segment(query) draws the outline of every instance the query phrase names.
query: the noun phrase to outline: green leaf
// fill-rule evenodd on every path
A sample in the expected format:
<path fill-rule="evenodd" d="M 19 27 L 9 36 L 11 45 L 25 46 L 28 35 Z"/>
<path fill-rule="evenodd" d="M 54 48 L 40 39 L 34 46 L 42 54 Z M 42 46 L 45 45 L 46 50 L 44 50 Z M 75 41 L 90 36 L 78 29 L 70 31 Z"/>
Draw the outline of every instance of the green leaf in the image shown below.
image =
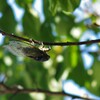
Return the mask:
<path fill-rule="evenodd" d="M 6 0 L 0 0 L 0 12 L 3 12 L 5 9 L 7 5 Z"/>
<path fill-rule="evenodd" d="M 61 79 L 61 77 L 65 71 L 66 72 L 68 76 L 70 72 L 70 71 L 74 69 L 76 67 L 77 67 L 79 59 L 78 58 L 79 54 L 78 53 L 78 48 L 74 46 L 73 47 L 69 47 L 64 50 L 62 54 L 62 55 L 64 59 L 62 62 L 58 63 L 57 64 L 56 72 L 55 77 L 58 81 L 60 77 Z"/>
<path fill-rule="evenodd" d="M 91 75 L 92 79 L 92 80 L 90 84 L 87 88 L 89 91 L 98 96 L 100 96 L 100 76 L 99 78 L 100 74 L 100 68 L 99 64 L 100 66 L 100 62 L 95 56 L 94 65 L 93 63 L 92 68 L 87 72 Z"/>
<path fill-rule="evenodd" d="M 50 13 L 51 11 L 52 15 L 55 15 L 57 12 L 62 11 L 68 12 L 72 12 L 79 6 L 80 2 L 80 0 L 49 0 L 48 3 L 49 3 L 47 7 L 48 8 L 49 6 Z"/>
<path fill-rule="evenodd" d="M 81 86 L 85 86 L 86 82 L 90 82 L 91 79 L 89 75 L 88 75 L 86 70 L 85 70 L 81 56 L 82 55 L 79 55 L 78 60 L 78 65 L 77 63 L 76 67 L 73 68 L 69 75 L 68 79 L 72 79 L 78 84 Z"/>
<path fill-rule="evenodd" d="M 46 99 L 44 100 L 64 100 L 65 97 L 63 96 L 59 96 L 53 95 L 55 96 L 46 95 Z"/>
<path fill-rule="evenodd" d="M 58 0 L 49 0 L 49 9 L 52 13 L 52 15 L 55 15 L 57 11 L 58 5 Z"/>
<path fill-rule="evenodd" d="M 23 29 L 25 30 L 23 30 L 25 34 L 29 37 L 33 38 L 34 39 L 39 39 L 40 37 L 39 38 L 40 26 L 40 22 L 39 18 L 37 14 L 32 8 L 28 8 L 27 10 L 26 8 L 22 21 Z"/>
<path fill-rule="evenodd" d="M 49 77 L 48 71 L 43 67 L 42 63 L 38 63 L 35 61 L 31 60 L 31 61 L 25 63 L 26 65 L 26 69 L 28 72 L 28 73 L 30 76 L 33 82 L 33 85 L 35 85 L 35 88 L 39 88 L 48 89 L 48 83 L 47 85 L 48 81 L 49 80 L 51 80 L 47 77 Z M 30 64 L 31 62 L 31 66 Z M 46 81 L 43 81 L 44 80 Z"/>
<path fill-rule="evenodd" d="M 7 31 L 9 33 L 15 32 L 16 25 L 17 23 L 14 16 L 13 12 L 10 6 L 5 2 L 3 3 L 4 5 L 5 6 L 1 8 L 2 14 L 1 18 L 0 19 L 0 28 L 3 30 Z M 0 4 L 1 4 L 1 3 L 0 2 Z M 6 12 L 6 13 L 5 14 L 5 12 Z"/>
<path fill-rule="evenodd" d="M 75 24 L 74 21 L 74 16 L 70 16 L 66 15 L 63 13 L 58 13 L 56 17 L 55 17 L 56 31 L 58 34 L 59 35 L 67 35 L 65 36 L 69 35 L 70 31 Z"/>
<path fill-rule="evenodd" d="M 50 22 L 46 21 L 41 25 L 40 36 L 42 41 L 49 41 L 47 42 L 51 41 L 55 41 L 53 40 L 55 39 L 53 34 L 52 31 L 52 24 Z"/>
<path fill-rule="evenodd" d="M 13 95 L 12 93 L 12 95 L 8 95 L 7 98 L 11 98 L 11 96 L 14 100 L 32 100 L 31 96 L 28 94 L 18 94 L 13 97 L 12 97 Z M 6 100 L 7 100 L 7 99 L 6 98 Z"/>
<path fill-rule="evenodd" d="M 72 46 L 74 47 L 69 47 L 71 54 L 70 52 L 70 57 L 71 65 L 72 67 L 76 67 L 78 62 L 78 55 L 79 55 L 77 46 Z"/>
<path fill-rule="evenodd" d="M 52 12 L 50 11 L 49 4 L 49 0 L 43 0 L 43 12 L 45 16 L 46 19 L 50 19 L 52 15 Z"/>
<path fill-rule="evenodd" d="M 57 66 L 56 71 L 55 77 L 57 81 L 58 80 L 59 80 L 63 74 L 65 70 L 67 74 L 68 73 L 69 75 L 69 72 L 72 66 L 71 67 L 70 54 L 70 49 L 66 48 L 63 52 L 62 55 L 64 59 L 62 62 L 58 63 L 57 62 L 56 68 Z"/>
<path fill-rule="evenodd" d="M 81 0 L 59 0 L 59 3 L 61 7 L 61 9 L 67 12 L 73 12 L 79 5 Z"/>
<path fill-rule="evenodd" d="M 24 1 L 20 0 L 15 0 L 15 1 L 17 4 L 19 6 L 23 8 L 24 8 L 28 5 L 32 6 L 32 4 L 34 0 L 22 0 Z"/>

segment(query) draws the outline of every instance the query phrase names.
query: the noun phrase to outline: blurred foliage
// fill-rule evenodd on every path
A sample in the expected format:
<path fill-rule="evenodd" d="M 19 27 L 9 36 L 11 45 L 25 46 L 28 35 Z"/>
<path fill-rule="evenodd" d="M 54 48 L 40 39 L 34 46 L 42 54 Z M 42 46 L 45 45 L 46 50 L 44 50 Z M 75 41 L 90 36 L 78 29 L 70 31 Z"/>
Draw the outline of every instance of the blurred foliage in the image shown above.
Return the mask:
<path fill-rule="evenodd" d="M 1 0 L 0 3 L 0 11 L 2 15 L 2 17 L 0 19 L 0 28 L 2 28 L 2 29 L 7 31 L 10 32 L 15 32 L 15 28 L 17 23 L 14 17 L 13 11 L 12 11 L 11 7 L 7 4 L 6 0 Z M 10 19 L 11 20 L 8 19 L 9 17 Z"/>
<path fill-rule="evenodd" d="M 3 43 L 0 47 L 0 78 L 2 74 L 3 76 L 4 74 L 5 78 L 4 82 L 9 86 L 13 86 L 18 85 L 22 87 L 29 88 L 40 88 L 45 90 L 56 91 L 61 91 L 61 83 L 62 79 L 66 80 L 70 79 L 77 83 L 80 86 L 84 87 L 90 91 L 92 93 L 98 96 L 100 96 L 100 77 L 99 79 L 100 73 L 100 61 L 98 58 L 99 53 L 95 55 L 93 54 L 95 53 L 89 53 L 93 58 L 94 56 L 94 61 L 90 68 L 89 69 L 85 69 L 82 56 L 81 54 L 83 53 L 78 46 L 68 46 L 64 47 L 58 46 L 52 47 L 52 48 L 48 54 L 49 54 L 51 58 L 46 62 L 39 62 L 32 60 L 34 59 L 16 57 L 10 53 L 8 51 L 4 50 L 3 45 L 7 44 L 9 40 L 11 40 L 12 39 L 5 37 Z M 1 29 L 9 33 L 19 34 L 23 37 L 27 36 L 27 37 L 43 41 L 52 42 L 61 41 L 59 42 L 70 41 L 74 41 L 72 42 L 80 41 L 81 38 L 88 29 L 91 30 L 97 35 L 100 30 L 97 26 L 94 27 L 92 23 L 98 19 L 98 16 L 94 16 L 94 14 L 89 14 L 89 17 L 81 21 L 77 22 L 76 18 L 73 14 L 74 11 L 79 7 L 81 0 L 42 0 L 43 4 L 43 13 L 45 18 L 43 22 L 40 21 L 40 17 L 33 7 L 34 1 L 36 0 L 15 0 L 14 2 L 19 8 L 24 10 L 24 13 L 21 20 L 22 30 L 19 30 L 17 27 L 19 23 L 14 17 L 19 15 L 14 15 L 14 11 L 12 7 L 8 4 L 7 0 L 0 0 L 0 29 Z M 36 100 L 39 96 L 39 94 L 34 95 L 34 94 L 20 94 L 13 96 L 14 100 Z M 43 95 L 41 100 L 61 100 L 64 98 L 61 96 L 47 96 Z M 74 29 L 76 29 L 77 28 L 81 30 L 81 34 L 78 38 L 74 36 L 78 34 L 77 32 L 73 35 L 72 33 Z M 0 98 L 2 98 L 2 100 L 7 100 L 13 95 L 11 94 L 9 95 L 0 95 Z M 88 19 L 92 20 L 91 21 L 91 24 L 87 24 L 84 22 Z M 85 46 L 88 47 L 92 45 L 90 45 Z M 56 83 L 56 88 L 55 86 Z"/>

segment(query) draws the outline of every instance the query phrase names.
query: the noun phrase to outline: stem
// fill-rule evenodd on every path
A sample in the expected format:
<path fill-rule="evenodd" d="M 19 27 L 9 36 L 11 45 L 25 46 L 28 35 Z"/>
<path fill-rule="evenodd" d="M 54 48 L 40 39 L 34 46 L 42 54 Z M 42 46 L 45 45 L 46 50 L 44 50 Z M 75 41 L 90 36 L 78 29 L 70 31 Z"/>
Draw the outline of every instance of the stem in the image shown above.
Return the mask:
<path fill-rule="evenodd" d="M 75 98 L 79 99 L 90 100 L 94 100 L 94 99 L 86 97 L 83 97 L 71 94 L 63 92 L 64 91 L 59 92 L 55 92 L 47 90 L 37 89 L 24 89 L 26 88 L 21 89 L 17 87 L 11 87 L 13 88 L 9 87 L 3 83 L 0 83 L 0 94 L 16 94 L 14 93 L 18 94 L 21 93 L 25 94 L 28 93 L 43 93 L 47 95 L 51 95 L 64 96 L 69 96 L 73 98 L 73 99 L 77 99 Z"/>
<path fill-rule="evenodd" d="M 9 37 L 17 39 L 23 41 L 21 40 L 31 43 L 33 42 L 37 44 L 42 44 L 43 42 L 44 45 L 57 46 L 66 46 L 79 45 L 90 44 L 95 43 L 99 43 L 100 41 L 100 39 L 92 40 L 88 41 L 76 42 L 45 42 L 31 39 L 24 38 L 19 36 L 17 36 L 13 34 L 9 34 L 1 30 L 0 31 L 0 32 L 2 35 L 9 36 Z"/>

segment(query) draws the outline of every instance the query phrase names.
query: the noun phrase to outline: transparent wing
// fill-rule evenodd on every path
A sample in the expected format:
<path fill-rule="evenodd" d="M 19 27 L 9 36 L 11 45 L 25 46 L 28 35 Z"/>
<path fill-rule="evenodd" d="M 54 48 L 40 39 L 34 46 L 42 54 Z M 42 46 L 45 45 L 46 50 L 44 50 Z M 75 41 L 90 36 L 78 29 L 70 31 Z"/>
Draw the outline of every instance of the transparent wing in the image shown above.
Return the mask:
<path fill-rule="evenodd" d="M 25 55 L 22 50 L 23 48 L 28 47 L 29 47 L 29 45 L 25 43 L 17 41 L 10 41 L 9 44 L 4 46 L 4 48 L 5 48 L 13 54 L 17 56 L 25 56 Z"/>
<path fill-rule="evenodd" d="M 32 58 L 37 61 L 45 61 L 49 59 L 50 57 L 51 56 L 47 55 L 47 53 L 34 46 L 32 46 L 26 43 L 17 41 L 10 41 L 9 44 L 4 46 L 5 48 L 13 54 L 17 56 L 26 56 L 30 58 Z"/>

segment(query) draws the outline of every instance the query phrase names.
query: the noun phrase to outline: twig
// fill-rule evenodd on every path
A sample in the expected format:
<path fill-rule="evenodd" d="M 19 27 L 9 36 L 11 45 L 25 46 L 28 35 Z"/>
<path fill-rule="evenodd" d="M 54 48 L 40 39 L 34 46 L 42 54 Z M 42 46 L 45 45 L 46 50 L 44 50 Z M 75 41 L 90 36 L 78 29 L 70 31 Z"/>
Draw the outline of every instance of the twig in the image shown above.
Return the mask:
<path fill-rule="evenodd" d="M 12 88 L 7 86 L 3 83 L 0 83 L 0 94 L 15 94 L 16 93 L 17 94 L 22 93 L 26 94 L 27 93 L 33 93 L 31 92 L 38 93 L 43 93 L 48 95 L 52 95 L 63 96 L 69 96 L 75 99 L 75 98 L 89 100 L 93 100 L 93 99 L 79 96 L 67 93 L 63 92 L 64 91 L 60 92 L 52 92 L 48 90 L 36 89 L 21 89 L 17 87 L 16 88 Z"/>
<path fill-rule="evenodd" d="M 16 39 L 25 41 L 31 43 L 33 42 L 37 44 L 42 44 L 43 42 L 44 45 L 57 46 L 65 46 L 78 45 L 90 44 L 95 43 L 99 43 L 100 41 L 100 39 L 92 40 L 88 41 L 76 42 L 45 42 L 32 39 L 22 38 L 24 37 L 17 36 L 13 34 L 9 34 L 1 30 L 0 29 L 0 33 L 3 35 L 8 36 L 11 38 L 15 38 Z"/>

